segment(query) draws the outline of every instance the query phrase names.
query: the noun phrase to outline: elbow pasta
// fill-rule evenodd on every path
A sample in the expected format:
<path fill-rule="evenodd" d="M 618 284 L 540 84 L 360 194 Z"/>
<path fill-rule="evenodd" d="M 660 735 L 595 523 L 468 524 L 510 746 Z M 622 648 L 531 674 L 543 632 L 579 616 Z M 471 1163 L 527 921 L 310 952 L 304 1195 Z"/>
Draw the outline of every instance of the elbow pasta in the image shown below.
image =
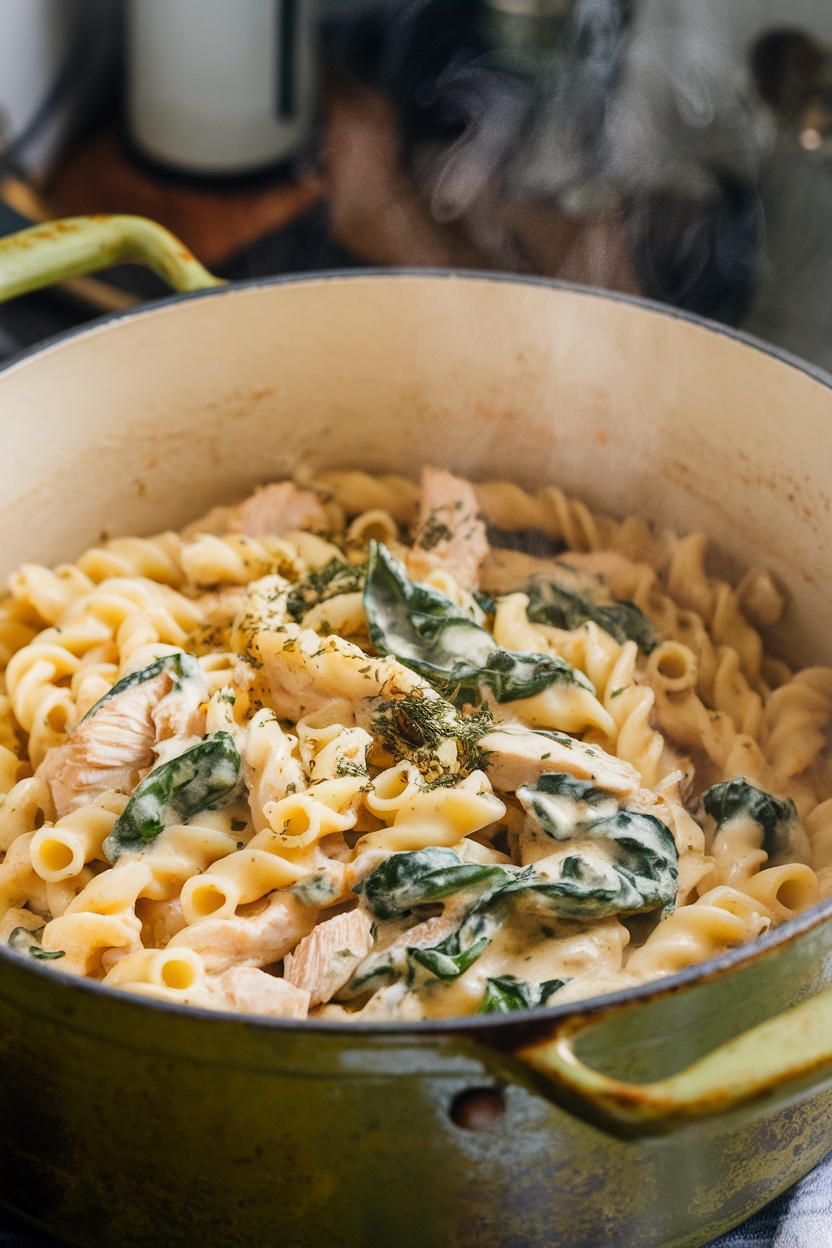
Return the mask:
<path fill-rule="evenodd" d="M 179 533 L 114 538 L 53 569 L 25 563 L 10 576 L 0 621 L 0 940 L 63 971 L 153 1000 L 274 1016 L 378 1019 L 452 1016 L 580 999 L 675 972 L 748 942 L 832 894 L 832 767 L 826 747 L 832 711 L 832 669 L 794 670 L 765 650 L 764 634 L 787 607 L 769 572 L 753 567 L 736 586 L 710 575 L 707 537 L 655 531 L 643 518 L 600 515 L 552 485 L 533 493 L 499 480 L 474 485 L 428 468 L 421 487 L 401 476 L 336 471 L 259 491 L 238 507 L 220 507 Z M 369 599 L 372 563 L 382 549 L 413 600 Z M 636 842 L 616 839 L 619 826 L 666 838 L 622 883 L 615 871 Z M 774 846 L 753 803 L 768 802 L 799 836 L 791 855 Z M 749 805 L 718 824 L 705 802 L 710 793 L 740 794 Z M 517 555 L 502 536 L 534 530 L 550 557 Z M 570 607 L 534 605 L 532 578 L 543 578 Z M 650 900 L 639 870 L 658 886 L 661 852 L 670 857 L 661 901 Z M 492 554 L 502 569 L 500 594 L 488 582 Z M 404 569 L 426 570 L 415 585 Z M 509 688 L 517 664 L 527 675 Z"/>

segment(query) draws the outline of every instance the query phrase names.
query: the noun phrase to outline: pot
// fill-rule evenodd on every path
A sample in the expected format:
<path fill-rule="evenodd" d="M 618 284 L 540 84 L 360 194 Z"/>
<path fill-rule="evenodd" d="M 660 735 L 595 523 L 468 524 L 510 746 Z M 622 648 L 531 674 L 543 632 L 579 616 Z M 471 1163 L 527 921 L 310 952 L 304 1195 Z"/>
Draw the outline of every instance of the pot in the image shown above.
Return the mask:
<path fill-rule="evenodd" d="M 76 1245 L 352 1246 L 695 1248 L 736 1224 L 807 1172 L 832 1146 L 832 904 L 828 901 L 746 947 L 666 979 L 609 997 L 516 1015 L 381 1026 L 251 1019 L 139 1001 L 94 983 L 75 981 L 0 948 L 0 1142 L 0 1200 L 13 1211 Z M 418 272 L 275 279 L 211 290 L 111 318 L 39 348 L 1 370 L 0 567 L 70 559 L 101 535 L 171 528 L 261 482 L 302 469 L 344 467 L 412 473 L 434 461 L 475 478 L 508 477 L 531 489 L 553 482 L 612 514 L 634 511 L 683 530 L 707 528 L 734 566 L 763 563 L 788 587 L 793 605 L 774 643 L 803 663 L 832 661 L 828 463 L 832 462 L 832 382 L 738 334 L 639 301 L 528 279 Z M 216 284 L 174 240 L 149 223 L 99 218 L 39 228 L 0 244 L 1 294 L 141 253 L 182 287 Z"/>

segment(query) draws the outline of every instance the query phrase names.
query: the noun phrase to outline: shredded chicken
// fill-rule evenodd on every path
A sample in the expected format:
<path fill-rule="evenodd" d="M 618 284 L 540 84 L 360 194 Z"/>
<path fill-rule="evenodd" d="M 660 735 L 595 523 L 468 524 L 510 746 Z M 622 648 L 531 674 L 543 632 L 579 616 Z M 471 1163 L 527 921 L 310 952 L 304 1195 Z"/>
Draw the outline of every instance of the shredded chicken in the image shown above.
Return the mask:
<path fill-rule="evenodd" d="M 201 735 L 204 731 L 204 714 L 193 697 L 171 693 L 173 678 L 169 672 L 162 673 L 115 696 L 77 726 L 65 744 L 50 751 L 38 770 L 38 775 L 49 782 L 58 817 L 92 801 L 107 789 L 131 793 L 144 773 L 152 764 L 156 742 L 176 736 Z"/>
<path fill-rule="evenodd" d="M 485 525 L 478 515 L 478 506 L 474 489 L 470 483 L 442 470 L 425 468 L 422 474 L 421 502 L 412 551 L 408 553 L 406 562 L 409 575 L 416 580 L 422 580 L 436 569 L 448 572 L 463 589 L 472 590 L 478 586 L 480 566 L 489 549 Z"/>
<path fill-rule="evenodd" d="M 564 772 L 583 780 L 592 781 L 596 786 L 609 792 L 624 796 L 635 792 L 641 785 L 640 776 L 633 766 L 608 754 L 597 745 L 588 746 L 580 741 L 562 734 L 553 737 L 520 729 L 509 731 L 495 731 L 481 738 L 479 744 L 487 759 L 486 772 L 496 790 L 513 792 L 523 785 L 532 783 L 541 775 L 548 772 Z"/>
<path fill-rule="evenodd" d="M 267 486 L 257 491 L 240 505 L 230 527 L 232 531 L 242 533 L 252 537 L 278 536 L 300 529 L 322 532 L 328 528 L 326 511 L 317 496 L 310 491 L 300 489 L 292 482 L 287 481 Z"/>
<path fill-rule="evenodd" d="M 175 935 L 186 927 L 186 923 L 178 897 L 170 900 L 155 900 L 141 897 L 137 902 L 135 912 L 142 925 L 142 942 L 145 947 L 163 949 Z"/>
<path fill-rule="evenodd" d="M 170 947 L 183 946 L 191 948 L 200 954 L 209 973 L 218 974 L 236 965 L 263 967 L 280 961 L 312 930 L 320 916 L 320 909 L 300 903 L 288 888 L 271 894 L 266 904 L 255 913 L 239 914 L 231 918 L 205 919 L 179 932 L 170 943 Z"/>
<path fill-rule="evenodd" d="M 278 978 L 252 966 L 235 966 L 218 975 L 209 978 L 206 985 L 214 1001 L 215 1007 L 237 1013 L 286 1018 L 303 1019 L 307 1017 L 310 1002 L 309 993 L 295 986 L 286 979 Z"/>
<path fill-rule="evenodd" d="M 183 687 L 182 696 L 169 692 L 152 710 L 151 717 L 156 729 L 156 744 L 176 738 L 180 739 L 201 738 L 205 732 L 205 711 L 202 701 L 208 691 L 203 688 L 191 689 L 188 697 Z"/>
<path fill-rule="evenodd" d="M 300 942 L 292 955 L 286 958 L 284 973 L 286 980 L 309 993 L 310 1006 L 328 1002 L 337 991 L 347 983 L 354 971 L 374 946 L 370 918 L 361 910 L 356 909 L 333 917 L 318 925 Z"/>

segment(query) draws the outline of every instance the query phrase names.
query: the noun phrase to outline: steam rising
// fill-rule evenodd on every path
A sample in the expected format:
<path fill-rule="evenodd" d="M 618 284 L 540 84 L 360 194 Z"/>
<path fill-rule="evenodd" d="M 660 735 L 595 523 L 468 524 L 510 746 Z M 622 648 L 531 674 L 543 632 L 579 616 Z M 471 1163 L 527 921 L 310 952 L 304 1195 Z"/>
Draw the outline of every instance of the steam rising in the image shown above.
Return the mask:
<path fill-rule="evenodd" d="M 772 146 L 773 126 L 751 92 L 743 59 L 705 0 L 645 0 L 633 22 L 625 0 L 575 0 L 560 43 L 534 50 L 494 45 L 477 0 L 389 0 L 384 21 L 380 83 L 393 97 L 404 120 L 408 165 L 433 225 L 468 240 L 483 267 L 540 272 L 648 294 L 735 322 L 743 315 L 755 286 L 762 235 L 761 212 L 756 186 L 761 162 Z M 671 211 L 656 210 L 655 196 L 670 203 Z"/>

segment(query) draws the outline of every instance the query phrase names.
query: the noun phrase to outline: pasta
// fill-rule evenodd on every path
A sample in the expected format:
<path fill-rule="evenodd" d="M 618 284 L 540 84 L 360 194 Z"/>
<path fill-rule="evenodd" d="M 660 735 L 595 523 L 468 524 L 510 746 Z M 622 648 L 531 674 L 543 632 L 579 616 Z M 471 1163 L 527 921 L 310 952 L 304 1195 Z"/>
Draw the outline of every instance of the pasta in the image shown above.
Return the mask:
<path fill-rule="evenodd" d="M 736 587 L 709 574 L 706 536 L 657 532 L 638 516 L 616 521 L 548 486 L 534 495 L 506 482 L 471 483 L 429 468 L 418 486 L 404 477 L 333 471 L 315 480 L 276 483 L 175 533 L 107 541 L 55 569 L 26 564 L 11 575 L 0 617 L 0 939 L 19 954 L 138 996 L 204 1008 L 290 1018 L 403 1019 L 507 1012 L 575 1000 L 667 975 L 746 943 L 832 894 L 832 767 L 826 751 L 832 708 L 832 669 L 793 670 L 765 649 L 763 632 L 782 617 L 786 600 L 766 570 L 752 568 Z"/>

